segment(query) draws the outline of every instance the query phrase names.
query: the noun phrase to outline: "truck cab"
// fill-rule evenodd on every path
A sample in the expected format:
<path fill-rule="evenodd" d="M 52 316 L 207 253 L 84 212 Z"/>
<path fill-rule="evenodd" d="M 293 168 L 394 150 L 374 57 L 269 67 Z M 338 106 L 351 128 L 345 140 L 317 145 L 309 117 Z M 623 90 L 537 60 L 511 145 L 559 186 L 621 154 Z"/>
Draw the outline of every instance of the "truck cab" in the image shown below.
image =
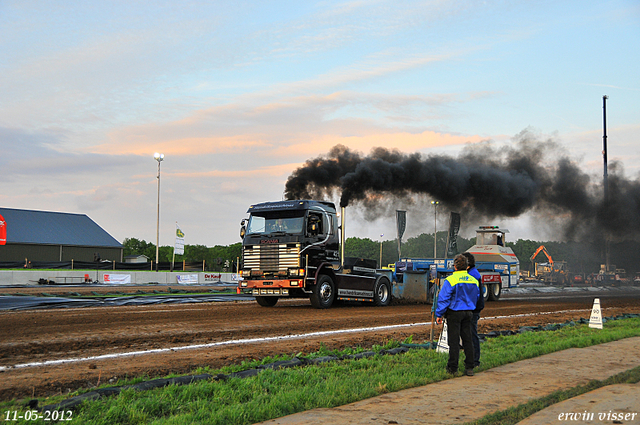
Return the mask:
<path fill-rule="evenodd" d="M 340 257 L 340 240 L 337 211 L 333 203 L 313 200 L 296 200 L 259 203 L 248 208 L 249 218 L 241 222 L 242 249 L 242 261 L 240 290 L 254 295 L 258 304 L 267 307 L 274 306 L 280 298 L 309 298 L 315 308 L 328 308 L 336 300 L 372 301 L 378 305 L 387 305 L 391 299 L 391 284 L 387 278 L 376 273 L 375 261 L 360 259 L 346 259 L 342 261 Z"/>

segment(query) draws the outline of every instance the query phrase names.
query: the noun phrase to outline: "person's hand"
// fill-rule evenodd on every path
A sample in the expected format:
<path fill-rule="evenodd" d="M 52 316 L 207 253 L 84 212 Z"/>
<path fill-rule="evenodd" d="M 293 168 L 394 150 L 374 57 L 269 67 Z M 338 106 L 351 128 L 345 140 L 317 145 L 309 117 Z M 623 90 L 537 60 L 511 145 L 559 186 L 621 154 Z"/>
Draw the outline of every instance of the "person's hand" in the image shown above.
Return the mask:
<path fill-rule="evenodd" d="M 443 318 L 441 317 L 437 317 L 436 319 L 436 323 L 439 325 L 441 325 L 443 322 Z"/>

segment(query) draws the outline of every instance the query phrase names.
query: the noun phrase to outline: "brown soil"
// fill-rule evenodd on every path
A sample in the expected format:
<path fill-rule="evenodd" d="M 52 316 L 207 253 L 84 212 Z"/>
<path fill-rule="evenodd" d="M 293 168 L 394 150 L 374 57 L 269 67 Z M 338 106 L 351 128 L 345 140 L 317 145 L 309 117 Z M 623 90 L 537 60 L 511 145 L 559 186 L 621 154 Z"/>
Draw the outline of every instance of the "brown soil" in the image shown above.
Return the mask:
<path fill-rule="evenodd" d="M 108 359 L 95 359 L 47 366 L 13 367 L 29 363 L 61 359 L 82 358 L 101 355 L 244 339 L 303 334 L 320 331 L 429 322 L 431 305 L 393 305 L 382 309 L 367 305 L 346 305 L 324 310 L 313 309 L 307 300 L 280 301 L 274 308 L 259 307 L 255 302 L 237 302 L 15 311 L 0 312 L 0 366 L 7 367 L 0 375 L 0 400 L 67 393 L 78 388 L 89 388 L 105 382 L 116 382 L 119 378 L 138 376 L 161 376 L 169 373 L 186 374 L 201 366 L 216 368 L 246 360 L 286 353 L 310 353 L 318 350 L 322 344 L 331 349 L 352 346 L 366 347 L 393 339 L 402 340 L 413 334 L 414 343 L 430 340 L 431 325 L 423 325 L 380 331 L 372 331 L 241 344 L 221 345 L 207 348 L 178 350 Z M 595 297 L 600 297 L 604 317 L 627 313 L 640 313 L 640 290 L 626 292 L 585 294 L 566 293 L 511 300 L 507 294 L 498 302 L 487 303 L 478 331 L 485 333 L 494 330 L 516 330 L 522 326 L 541 325 L 588 317 Z M 436 339 L 439 328 L 434 327 Z"/>

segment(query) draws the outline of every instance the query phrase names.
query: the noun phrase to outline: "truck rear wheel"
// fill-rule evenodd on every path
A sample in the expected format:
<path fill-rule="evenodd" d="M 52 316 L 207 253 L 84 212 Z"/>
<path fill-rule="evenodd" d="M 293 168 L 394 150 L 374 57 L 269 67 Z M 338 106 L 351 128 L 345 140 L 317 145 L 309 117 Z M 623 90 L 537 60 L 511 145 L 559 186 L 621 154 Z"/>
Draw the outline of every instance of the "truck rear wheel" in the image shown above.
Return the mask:
<path fill-rule="evenodd" d="M 481 294 L 485 302 L 488 301 L 490 294 L 491 291 L 490 288 L 491 285 L 484 284 L 482 287 L 482 294 Z"/>
<path fill-rule="evenodd" d="M 377 306 L 387 306 L 390 304 L 392 296 L 391 295 L 391 285 L 387 277 L 381 275 L 376 281 L 374 292 L 374 304 Z"/>
<path fill-rule="evenodd" d="M 494 301 L 495 301 L 499 300 L 501 293 L 501 283 L 495 283 L 490 286 L 489 291 L 489 300 Z"/>
<path fill-rule="evenodd" d="M 278 300 L 278 297 L 271 296 L 271 297 L 256 296 L 255 298 L 257 302 L 260 306 L 267 307 L 271 307 L 275 306 Z"/>
<path fill-rule="evenodd" d="M 335 298 L 335 286 L 330 276 L 326 275 L 320 275 L 316 285 L 315 285 L 310 296 L 310 300 L 313 307 L 321 309 L 325 309 L 330 307 L 332 305 Z"/>

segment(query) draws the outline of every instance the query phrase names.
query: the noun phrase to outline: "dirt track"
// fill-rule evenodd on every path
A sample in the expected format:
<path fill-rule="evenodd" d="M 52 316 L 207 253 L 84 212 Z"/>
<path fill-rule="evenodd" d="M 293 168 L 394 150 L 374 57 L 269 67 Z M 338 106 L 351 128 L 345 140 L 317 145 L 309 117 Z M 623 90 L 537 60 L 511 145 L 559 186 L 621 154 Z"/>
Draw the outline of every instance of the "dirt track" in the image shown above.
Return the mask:
<path fill-rule="evenodd" d="M 340 306 L 327 310 L 314 310 L 306 300 L 291 300 L 270 308 L 260 307 L 254 302 L 190 304 L 18 311 L 0 312 L 0 366 L 10 367 L 27 363 L 192 345 L 243 339 L 303 334 L 320 331 L 428 322 L 430 318 L 430 305 L 395 305 L 384 308 L 356 305 Z M 55 365 L 10 368 L 0 373 L 0 400 L 64 393 L 83 387 L 90 387 L 125 376 L 155 376 L 170 373 L 188 373 L 198 366 L 218 367 L 250 359 L 283 353 L 306 353 L 318 350 L 321 343 L 330 348 L 342 348 L 346 346 L 368 346 L 391 339 L 403 339 L 412 334 L 416 342 L 430 339 L 430 325 L 394 329 L 244 344 L 233 344 L 205 348 L 170 351 L 110 359 L 92 360 Z M 605 316 L 640 312 L 640 291 L 635 290 L 628 293 L 575 295 L 571 294 L 544 296 L 539 299 L 509 300 L 507 296 L 499 302 L 488 303 L 483 313 L 483 318 L 533 313 L 556 313 L 483 320 L 479 323 L 480 332 L 504 329 L 517 329 L 522 326 L 562 322 L 582 317 L 588 318 L 594 298 L 599 296 Z"/>

